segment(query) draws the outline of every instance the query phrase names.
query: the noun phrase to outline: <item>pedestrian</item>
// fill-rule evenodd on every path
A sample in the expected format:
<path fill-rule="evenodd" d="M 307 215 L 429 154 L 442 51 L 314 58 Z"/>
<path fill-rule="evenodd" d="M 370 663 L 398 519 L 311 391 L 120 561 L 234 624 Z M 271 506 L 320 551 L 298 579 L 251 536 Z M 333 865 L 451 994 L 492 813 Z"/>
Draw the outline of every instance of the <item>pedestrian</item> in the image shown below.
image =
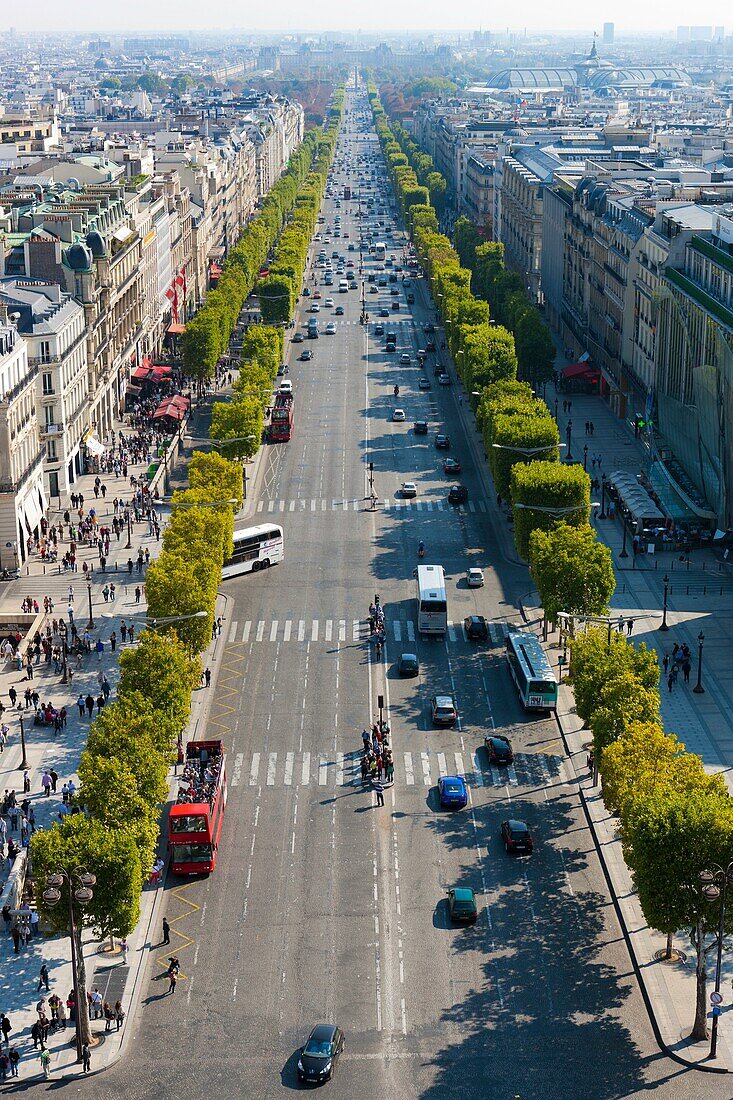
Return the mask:
<path fill-rule="evenodd" d="M 41 780 L 41 786 L 44 794 L 47 798 L 50 794 L 52 782 L 49 772 L 44 770 Z"/>
<path fill-rule="evenodd" d="M 374 785 L 374 789 L 376 796 L 376 807 L 384 806 L 384 789 L 383 785 L 378 778 Z"/>
<path fill-rule="evenodd" d="M 211 682 L 211 671 L 208 666 L 204 671 L 205 686 L 208 688 Z"/>
<path fill-rule="evenodd" d="M 128 627 L 128 635 L 129 643 L 133 645 L 134 639 L 134 632 L 135 628 L 132 622 Z"/>
<path fill-rule="evenodd" d="M 62 999 L 59 998 L 57 1013 L 58 1022 L 61 1029 L 65 1030 L 67 1020 L 66 1007 Z"/>
<path fill-rule="evenodd" d="M 6 1081 L 10 1067 L 10 1060 L 8 1055 L 4 1052 L 0 1054 L 0 1081 Z"/>
<path fill-rule="evenodd" d="M 689 683 L 690 677 L 691 667 L 691 663 L 689 659 L 685 659 L 682 664 L 682 669 L 685 683 Z"/>
<path fill-rule="evenodd" d="M 48 967 L 45 960 L 40 967 L 37 991 L 40 991 L 45 986 L 46 991 L 48 992 L 50 988 Z"/>
<path fill-rule="evenodd" d="M 628 618 L 626 624 L 627 636 L 631 636 L 634 626 L 634 622 L 633 618 Z"/>
<path fill-rule="evenodd" d="M 592 438 L 594 434 L 594 425 L 592 421 L 591 421 L 589 427 L 590 425 L 590 434 Z"/>
<path fill-rule="evenodd" d="M 141 588 L 138 584 L 135 589 L 135 601 L 138 605 L 140 603 L 141 595 Z"/>
<path fill-rule="evenodd" d="M 94 699 L 92 695 L 88 694 L 85 700 L 85 706 L 88 713 L 89 718 L 91 718 L 93 713 L 94 707 Z"/>
<path fill-rule="evenodd" d="M 116 1030 L 119 1031 L 125 1018 L 125 1014 L 120 1000 L 117 1000 L 114 1008 L 114 1014 L 116 1025 Z"/>
<path fill-rule="evenodd" d="M 33 1040 L 34 1050 L 37 1050 L 41 1039 L 41 1027 L 39 1022 L 35 1021 L 31 1028 L 31 1037 Z"/>
<path fill-rule="evenodd" d="M 18 1064 L 20 1060 L 20 1056 L 15 1046 L 9 1050 L 8 1056 L 9 1056 L 11 1067 L 11 1077 L 18 1077 Z"/>
<path fill-rule="evenodd" d="M 79 709 L 79 714 L 80 718 L 84 718 L 85 709 L 86 707 L 85 698 L 81 692 L 77 700 L 77 705 Z"/>
<path fill-rule="evenodd" d="M 104 652 L 104 644 L 101 638 L 98 638 L 95 646 L 95 650 L 97 654 L 98 662 L 101 662 L 102 656 Z"/>
<path fill-rule="evenodd" d="M 590 422 L 586 420 L 585 425 L 585 434 L 587 437 L 590 433 Z"/>
<path fill-rule="evenodd" d="M 89 1044 L 85 1042 L 82 1046 L 82 1058 L 83 1072 L 86 1073 L 90 1072 L 91 1068 L 91 1052 Z"/>
<path fill-rule="evenodd" d="M 50 1067 L 51 1055 L 47 1048 L 42 1048 L 40 1055 L 40 1060 L 44 1076 L 47 1080 L 50 1076 Z"/>
<path fill-rule="evenodd" d="M 166 917 L 164 917 L 162 923 L 163 938 L 162 945 L 170 944 L 170 926 L 168 921 Z"/>
<path fill-rule="evenodd" d="M 174 994 L 177 982 L 177 971 L 175 968 L 171 967 L 168 972 L 169 982 L 169 987 L 166 994 Z"/>
<path fill-rule="evenodd" d="M 114 1011 L 108 1002 L 104 1001 L 103 1004 L 103 1014 L 105 1021 L 105 1032 L 110 1032 L 112 1023 L 114 1020 Z"/>
<path fill-rule="evenodd" d="M 668 688 L 668 692 L 671 693 L 673 689 L 674 681 L 674 677 L 672 672 L 670 672 L 667 679 Z"/>
<path fill-rule="evenodd" d="M 2 1031 L 2 1041 L 9 1046 L 9 1034 L 12 1029 L 12 1026 L 9 1018 L 6 1013 L 0 1013 L 0 1031 Z"/>
<path fill-rule="evenodd" d="M 30 771 L 26 768 L 23 775 L 23 790 L 25 794 L 29 793 L 31 788 L 31 784 Z"/>
<path fill-rule="evenodd" d="M 662 663 L 663 665 L 664 674 L 666 675 L 668 672 L 670 658 L 668 653 L 665 652 Z"/>
<path fill-rule="evenodd" d="M 123 937 L 119 943 L 120 949 L 122 953 L 122 957 L 123 965 L 127 965 L 128 960 L 128 956 L 129 946 L 128 941 Z"/>
<path fill-rule="evenodd" d="M 123 619 L 120 624 L 120 633 L 123 645 L 125 644 L 127 635 L 127 624 Z"/>
<path fill-rule="evenodd" d="M 52 768 L 49 773 L 51 779 L 52 787 L 52 793 L 57 793 L 58 773 Z"/>

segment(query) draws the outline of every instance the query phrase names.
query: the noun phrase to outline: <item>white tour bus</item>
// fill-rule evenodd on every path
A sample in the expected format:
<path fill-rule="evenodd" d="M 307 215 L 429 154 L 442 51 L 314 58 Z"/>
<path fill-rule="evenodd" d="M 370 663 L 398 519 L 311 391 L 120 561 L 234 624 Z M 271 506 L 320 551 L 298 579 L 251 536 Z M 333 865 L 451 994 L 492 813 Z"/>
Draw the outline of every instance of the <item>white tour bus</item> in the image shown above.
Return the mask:
<path fill-rule="evenodd" d="M 223 564 L 222 577 L 226 578 L 245 573 L 264 569 L 283 560 L 283 528 L 274 524 L 264 524 L 234 531 L 233 537 L 234 551 L 232 557 Z"/>
<path fill-rule="evenodd" d="M 383 262 L 386 258 L 386 244 L 382 242 L 375 242 L 374 249 L 374 258 L 376 261 Z"/>
<path fill-rule="evenodd" d="M 418 631 L 422 634 L 446 634 L 448 625 L 448 614 L 444 572 L 441 565 L 419 565 L 415 571 L 417 586 Z"/>

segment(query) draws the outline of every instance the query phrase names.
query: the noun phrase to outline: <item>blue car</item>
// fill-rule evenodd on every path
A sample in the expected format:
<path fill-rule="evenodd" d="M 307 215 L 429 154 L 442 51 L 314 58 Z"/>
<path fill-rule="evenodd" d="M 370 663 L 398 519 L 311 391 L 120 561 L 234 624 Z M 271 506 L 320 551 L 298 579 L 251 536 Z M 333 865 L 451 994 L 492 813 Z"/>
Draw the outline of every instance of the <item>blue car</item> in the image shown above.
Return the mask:
<path fill-rule="evenodd" d="M 468 792 L 466 783 L 464 778 L 460 776 L 444 776 L 439 779 L 438 784 L 439 798 L 441 807 L 446 808 L 456 809 L 465 807 L 468 802 Z"/>

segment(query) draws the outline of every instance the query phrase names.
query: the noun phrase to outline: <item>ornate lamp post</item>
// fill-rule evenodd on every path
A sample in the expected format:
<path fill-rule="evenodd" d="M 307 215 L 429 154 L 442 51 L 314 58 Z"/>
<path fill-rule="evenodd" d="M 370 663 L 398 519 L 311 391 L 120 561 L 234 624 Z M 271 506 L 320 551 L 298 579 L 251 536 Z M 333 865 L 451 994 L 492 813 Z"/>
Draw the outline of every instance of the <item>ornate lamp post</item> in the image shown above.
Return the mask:
<path fill-rule="evenodd" d="M 704 641 L 704 634 L 701 630 L 698 636 L 698 664 L 697 683 L 693 689 L 693 693 L 700 694 L 706 692 L 701 682 L 702 665 Z"/>
<path fill-rule="evenodd" d="M 715 864 L 699 873 L 699 878 L 703 895 L 709 901 L 719 900 L 719 919 L 716 964 L 715 987 L 714 993 L 718 995 L 713 1002 L 713 1020 L 711 1032 L 710 1059 L 716 1058 L 717 1049 L 717 1036 L 719 1013 L 719 1005 L 715 1003 L 720 994 L 725 913 L 725 906 L 727 886 L 733 882 L 733 861 L 725 869 Z"/>
<path fill-rule="evenodd" d="M 47 875 L 46 887 L 42 892 L 42 897 L 45 904 L 51 908 L 55 907 L 62 899 L 62 886 L 66 883 L 67 891 L 69 931 L 71 946 L 71 955 L 75 1009 L 77 1063 L 81 1063 L 83 1039 L 80 1023 L 82 997 L 84 1002 L 83 1009 L 86 1017 L 87 1011 L 86 990 L 80 991 L 77 961 L 76 922 L 74 908 L 74 900 L 82 907 L 93 899 L 92 887 L 96 884 L 96 876 L 81 869 L 75 869 L 70 871 L 64 870 Z"/>
<path fill-rule="evenodd" d="M 669 627 L 667 623 L 668 597 L 669 585 L 669 577 L 666 573 L 663 579 L 664 586 L 663 597 L 663 619 L 659 629 L 661 631 L 668 631 Z"/>

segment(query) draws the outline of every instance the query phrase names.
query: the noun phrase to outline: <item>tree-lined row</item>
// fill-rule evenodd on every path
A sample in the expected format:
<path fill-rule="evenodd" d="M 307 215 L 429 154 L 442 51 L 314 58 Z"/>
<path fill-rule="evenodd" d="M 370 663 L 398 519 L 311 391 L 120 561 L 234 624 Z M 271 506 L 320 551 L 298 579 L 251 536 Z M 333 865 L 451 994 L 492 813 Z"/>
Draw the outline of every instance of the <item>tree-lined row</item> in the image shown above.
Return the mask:
<path fill-rule="evenodd" d="M 664 732 L 660 711 L 659 668 L 656 653 L 642 645 L 633 646 L 622 634 L 597 628 L 576 637 L 571 644 L 571 673 L 578 715 L 592 728 L 594 757 L 601 776 L 605 806 L 618 817 L 624 853 L 646 922 L 667 936 L 667 954 L 671 953 L 674 934 L 683 930 L 696 954 L 696 992 L 692 1038 L 702 1040 L 707 1034 L 706 958 L 718 947 L 719 902 L 704 895 L 699 873 L 714 866 L 728 867 L 733 849 L 733 808 L 723 776 L 706 774 L 700 756 L 687 751 L 676 735 Z M 728 906 L 725 935 L 733 931 L 733 914 Z"/>
<path fill-rule="evenodd" d="M 492 323 L 488 302 L 471 293 L 472 271 L 463 266 L 449 239 L 438 231 L 437 217 L 424 187 L 419 202 L 413 201 L 420 184 L 417 170 L 428 180 L 432 162 L 419 152 L 405 130 L 390 128 L 375 88 L 368 87 L 376 129 L 418 258 L 430 283 L 435 304 L 445 326 L 446 339 L 457 370 L 472 399 L 499 497 L 513 502 L 515 542 L 522 557 L 528 560 L 548 617 L 554 618 L 561 609 L 576 614 L 603 614 L 615 587 L 610 552 L 598 543 L 590 524 L 590 480 L 581 466 L 561 465 L 558 428 L 545 402 L 533 394 L 530 384 L 517 381 L 518 362 L 514 337 L 507 327 Z M 492 265 L 501 254 L 488 245 Z M 499 283 L 503 264 L 494 272 Z"/>
<path fill-rule="evenodd" d="M 238 242 L 226 259 L 218 286 L 207 295 L 205 302 L 188 324 L 181 344 L 186 374 L 202 383 L 214 377 L 218 360 L 227 351 L 231 335 L 246 299 L 252 291 L 296 205 L 301 187 L 307 179 L 310 187 L 323 176 L 323 167 L 332 152 L 342 111 L 343 91 L 338 89 L 334 94 L 328 125 L 323 132 L 315 129 L 307 132 L 299 148 L 291 155 L 287 169 L 271 189 L 257 214 L 244 229 Z"/>

